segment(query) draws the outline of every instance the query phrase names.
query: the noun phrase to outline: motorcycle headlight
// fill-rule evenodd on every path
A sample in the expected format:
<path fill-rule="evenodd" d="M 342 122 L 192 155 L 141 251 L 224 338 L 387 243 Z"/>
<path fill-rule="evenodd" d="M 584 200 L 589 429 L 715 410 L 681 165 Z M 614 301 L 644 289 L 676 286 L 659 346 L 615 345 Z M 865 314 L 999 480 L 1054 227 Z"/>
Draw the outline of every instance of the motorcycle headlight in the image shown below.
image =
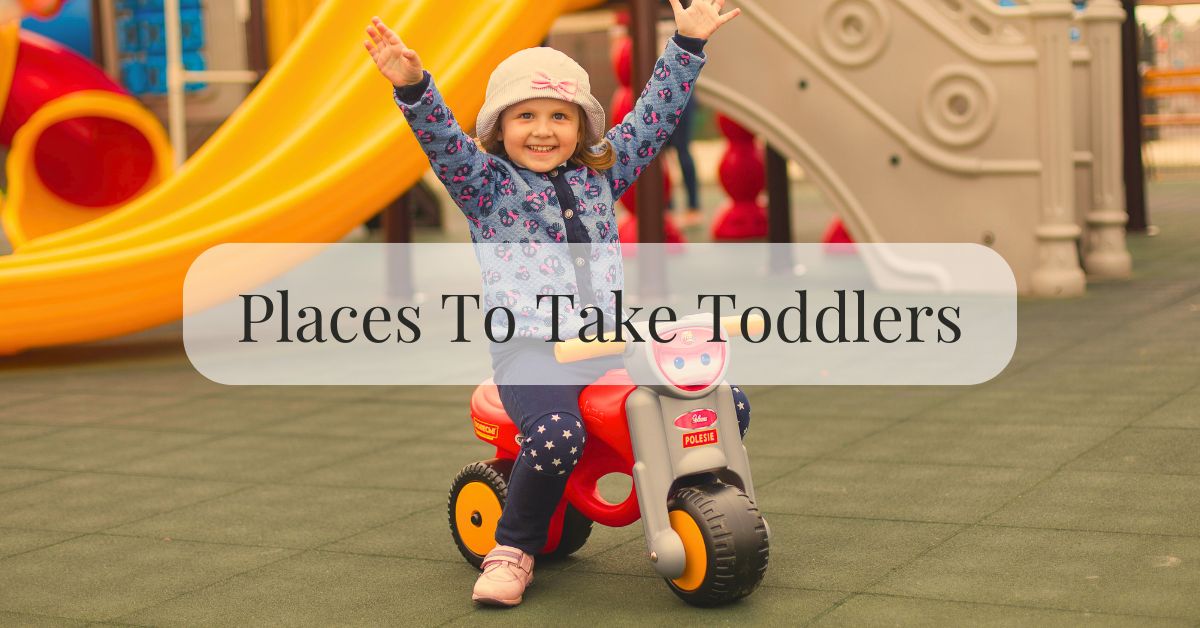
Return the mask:
<path fill-rule="evenodd" d="M 688 327 L 674 330 L 674 336 L 670 343 L 655 343 L 653 349 L 654 364 L 662 378 L 669 384 L 681 390 L 691 392 L 701 390 L 710 386 L 721 376 L 727 355 L 726 343 L 711 340 L 712 329 L 703 327 Z"/>

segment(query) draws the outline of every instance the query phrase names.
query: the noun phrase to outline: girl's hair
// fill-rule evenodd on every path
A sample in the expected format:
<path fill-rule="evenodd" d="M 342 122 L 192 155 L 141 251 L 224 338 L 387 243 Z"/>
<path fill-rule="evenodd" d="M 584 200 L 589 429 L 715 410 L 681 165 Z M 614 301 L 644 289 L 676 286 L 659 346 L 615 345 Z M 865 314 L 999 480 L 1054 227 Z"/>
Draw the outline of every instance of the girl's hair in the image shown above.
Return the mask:
<path fill-rule="evenodd" d="M 601 143 L 595 146 L 600 148 L 599 152 L 593 152 L 593 147 L 588 146 L 585 141 L 585 117 L 581 115 L 579 119 L 578 143 L 574 152 L 570 159 L 580 164 L 597 171 L 602 172 L 612 168 L 615 164 L 617 159 L 613 145 L 606 138 L 602 138 Z M 485 152 L 496 155 L 506 155 L 501 137 L 502 130 L 501 125 L 497 124 L 488 136 L 476 138 L 476 144 Z"/>

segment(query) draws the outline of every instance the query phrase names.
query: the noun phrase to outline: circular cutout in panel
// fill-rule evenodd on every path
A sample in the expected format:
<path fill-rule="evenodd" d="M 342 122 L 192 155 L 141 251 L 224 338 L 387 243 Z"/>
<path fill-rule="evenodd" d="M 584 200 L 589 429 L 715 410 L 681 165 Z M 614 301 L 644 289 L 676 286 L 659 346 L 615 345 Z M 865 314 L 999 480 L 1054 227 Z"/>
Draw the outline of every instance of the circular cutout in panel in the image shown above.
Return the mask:
<path fill-rule="evenodd" d="M 830 0 L 824 8 L 818 32 L 819 41 L 824 52 L 834 61 L 847 66 L 859 66 L 874 60 L 887 45 L 891 30 L 891 15 L 880 0 Z"/>
<path fill-rule="evenodd" d="M 941 69 L 927 83 L 921 108 L 921 117 L 928 131 L 935 139 L 944 144 L 957 147 L 968 146 L 981 140 L 989 133 L 995 121 L 997 110 L 997 96 L 995 87 L 983 73 L 969 66 L 949 66 Z"/>

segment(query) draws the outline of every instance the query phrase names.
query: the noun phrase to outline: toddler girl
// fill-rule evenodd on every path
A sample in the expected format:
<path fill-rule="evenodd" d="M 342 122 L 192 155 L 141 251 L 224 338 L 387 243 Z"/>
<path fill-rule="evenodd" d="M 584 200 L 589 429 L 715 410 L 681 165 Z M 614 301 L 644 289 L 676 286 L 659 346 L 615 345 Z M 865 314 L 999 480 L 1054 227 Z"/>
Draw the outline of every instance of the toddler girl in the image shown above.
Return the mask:
<path fill-rule="evenodd" d="M 687 9 L 671 0 L 677 31 L 656 63 L 652 77 L 629 116 L 605 133 L 605 116 L 583 68 L 559 51 L 548 48 L 523 49 L 502 62 L 491 75 L 476 123 L 477 141 L 463 133 L 416 54 L 376 17 L 367 29 L 366 48 L 382 74 L 394 84 L 394 97 L 438 176 L 469 221 L 472 241 L 480 245 L 475 250 L 484 278 L 486 307 L 523 295 L 577 294 L 577 301 L 563 311 L 565 315 L 595 303 L 609 313 L 616 311 L 612 293 L 622 286 L 614 203 L 632 184 L 670 136 L 682 114 L 704 61 L 703 44 L 719 27 L 740 14 L 738 8 L 721 15 L 724 0 L 694 0 Z M 486 556 L 472 595 L 477 602 L 509 606 L 519 604 L 532 576 L 533 556 L 546 545 L 549 523 L 586 441 L 578 400 L 580 383 L 622 365 L 615 358 L 570 365 L 557 365 L 544 312 L 519 307 L 514 320 L 516 340 L 491 346 L 495 379 L 503 406 L 523 434 L 522 452 L 512 469 L 507 499 L 496 533 L 497 547 Z M 571 338 L 579 332 L 579 317 L 561 317 L 560 337 Z M 742 429 L 748 421 L 748 403 L 735 387 Z M 537 373 L 542 385 L 511 385 L 517 373 L 528 383 L 529 373 Z M 495 317 L 498 339 L 510 333 L 504 317 Z M 545 254 L 556 247 L 567 255 Z"/>

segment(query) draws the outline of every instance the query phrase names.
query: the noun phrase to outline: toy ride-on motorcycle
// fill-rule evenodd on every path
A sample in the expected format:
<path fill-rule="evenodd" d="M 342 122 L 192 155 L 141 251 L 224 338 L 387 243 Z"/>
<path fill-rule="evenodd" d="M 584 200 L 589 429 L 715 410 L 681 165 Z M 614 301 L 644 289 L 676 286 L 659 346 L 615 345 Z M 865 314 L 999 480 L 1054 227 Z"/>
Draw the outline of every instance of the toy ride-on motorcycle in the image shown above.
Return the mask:
<path fill-rule="evenodd" d="M 728 335 L 741 333 L 740 317 L 722 318 L 721 341 L 713 342 L 713 318 L 696 314 L 657 329 L 659 337 L 671 342 L 583 343 L 576 339 L 556 344 L 556 359 L 566 362 L 622 353 L 626 369 L 611 370 L 580 393 L 580 405 L 588 439 L 584 453 L 569 479 L 563 499 L 552 520 L 548 541 L 540 555 L 566 556 L 584 546 L 593 522 L 620 528 L 642 519 L 650 561 L 675 594 L 692 605 L 713 606 L 748 596 L 761 583 L 769 558 L 769 530 L 756 505 L 747 454 L 741 441 L 731 388 L 724 380 L 729 356 Z M 477 568 L 495 544 L 495 531 L 506 499 L 508 477 L 521 448 L 519 431 L 504 410 L 495 386 L 490 380 L 477 387 L 469 404 L 476 436 L 496 448 L 496 458 L 467 465 L 453 481 L 448 506 L 451 534 L 464 557 Z M 622 503 L 607 502 L 596 489 L 599 479 L 614 472 L 633 476 L 633 489 Z M 761 331 L 762 319 L 753 319 L 748 327 Z"/>

